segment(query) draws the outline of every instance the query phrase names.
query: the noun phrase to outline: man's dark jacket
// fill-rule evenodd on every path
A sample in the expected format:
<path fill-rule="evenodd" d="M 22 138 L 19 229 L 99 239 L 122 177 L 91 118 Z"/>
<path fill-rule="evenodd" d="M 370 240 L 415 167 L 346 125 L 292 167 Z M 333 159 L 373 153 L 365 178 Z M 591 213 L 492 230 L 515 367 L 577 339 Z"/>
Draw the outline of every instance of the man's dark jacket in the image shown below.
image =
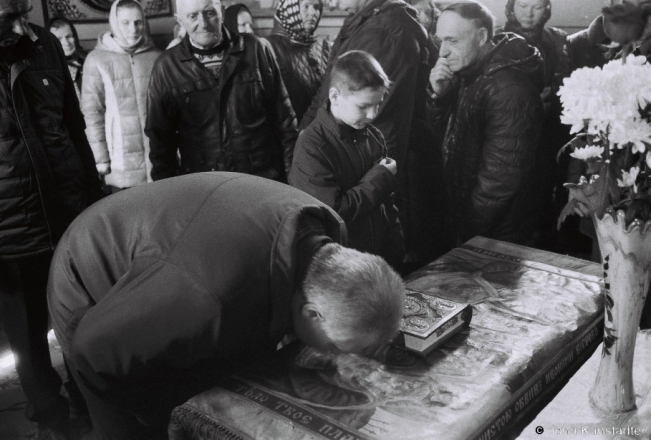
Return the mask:
<path fill-rule="evenodd" d="M 188 36 L 178 45 L 164 52 L 157 60 L 153 69 L 148 94 L 148 112 L 145 131 L 150 140 L 150 155 L 153 181 L 181 174 L 215 170 L 232 171 L 282 178 L 289 169 L 297 134 L 295 116 L 271 48 L 267 42 L 249 34 L 234 34 L 224 30 L 228 45 L 218 81 L 192 54 Z M 177 150 L 181 156 L 180 170 L 178 169 Z"/>
<path fill-rule="evenodd" d="M 52 34 L 35 25 L 30 25 L 35 37 L 22 36 L 14 47 L 2 49 L 0 56 L 0 166 L 0 259 L 12 259 L 30 256 L 52 251 L 64 230 L 79 213 L 101 196 L 101 188 L 92 153 L 84 132 L 85 125 L 63 51 L 60 44 Z"/>
<path fill-rule="evenodd" d="M 321 83 L 321 87 L 301 121 L 300 130 L 305 129 L 316 116 L 318 110 L 328 97 L 330 71 L 336 59 L 344 53 L 351 50 L 363 50 L 374 56 L 392 82 L 391 86 L 381 105 L 379 113 L 373 123 L 383 134 L 387 143 L 389 156 L 397 161 L 399 178 L 404 165 L 416 96 L 426 91 L 417 89 L 420 69 L 426 69 L 426 62 L 429 55 L 427 49 L 428 44 L 426 32 L 416 19 L 416 11 L 401 0 L 372 0 L 357 13 L 346 19 L 331 49 L 329 63 Z"/>
<path fill-rule="evenodd" d="M 372 124 L 360 130 L 336 122 L 329 110 L 329 100 L 319 111 L 315 120 L 299 137 L 289 178 L 289 184 L 307 193 L 334 209 L 347 224 L 349 247 L 381 256 L 391 263 L 400 263 L 404 254 L 403 236 L 396 209 L 393 203 L 397 182 L 395 176 L 385 167 L 377 163 L 386 156 L 386 145 L 381 133 Z"/>
<path fill-rule="evenodd" d="M 64 353 L 86 388 L 100 399 L 127 406 L 129 410 L 146 412 L 169 399 L 173 388 L 201 378 L 193 377 L 191 369 L 209 359 L 224 367 L 237 359 L 260 355 L 271 350 L 292 327 L 290 303 L 296 288 L 297 266 L 308 261 L 305 255 L 299 259 L 297 247 L 299 222 L 309 218 L 324 226 L 327 241 L 345 242 L 345 224 L 330 208 L 297 189 L 268 179 L 237 173 L 200 173 L 165 180 L 133 188 L 102 200 L 78 217 L 62 238 L 53 259 L 48 288 L 48 298 L 53 326 Z M 172 402 L 166 415 L 184 400 Z"/>
<path fill-rule="evenodd" d="M 457 241 L 463 242 L 477 235 L 517 243 L 529 243 L 536 224 L 534 183 L 532 178 L 543 116 L 543 110 L 540 95 L 542 88 L 542 62 L 538 50 L 526 44 L 523 38 L 511 33 L 497 35 L 493 40 L 495 47 L 484 59 L 456 74 L 451 91 L 430 103 L 429 109 L 435 125 L 445 131 L 443 149 L 446 155 L 445 174 L 451 205 L 451 224 L 455 227 Z"/>

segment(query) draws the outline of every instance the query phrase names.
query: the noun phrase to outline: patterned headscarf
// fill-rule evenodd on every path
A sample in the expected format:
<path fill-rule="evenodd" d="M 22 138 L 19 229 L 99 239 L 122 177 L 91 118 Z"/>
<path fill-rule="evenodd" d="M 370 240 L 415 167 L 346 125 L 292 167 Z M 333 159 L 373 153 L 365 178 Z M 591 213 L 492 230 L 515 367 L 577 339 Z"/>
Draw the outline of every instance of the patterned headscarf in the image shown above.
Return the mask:
<path fill-rule="evenodd" d="M 275 13 L 275 18 L 290 36 L 292 40 L 304 43 L 311 43 L 315 41 L 314 37 L 305 31 L 304 26 L 300 12 L 300 0 L 280 0 Z M 316 25 L 318 26 L 318 21 L 320 20 L 323 10 L 323 0 L 319 0 L 318 8 L 320 12 Z"/>

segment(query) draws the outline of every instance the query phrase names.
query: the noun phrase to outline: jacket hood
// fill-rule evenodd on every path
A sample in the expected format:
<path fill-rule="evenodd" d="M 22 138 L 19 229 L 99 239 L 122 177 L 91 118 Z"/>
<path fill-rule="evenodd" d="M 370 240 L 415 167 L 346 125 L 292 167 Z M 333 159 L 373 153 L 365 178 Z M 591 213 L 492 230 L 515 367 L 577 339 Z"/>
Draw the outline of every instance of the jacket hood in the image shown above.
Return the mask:
<path fill-rule="evenodd" d="M 478 63 L 467 71 L 462 73 L 462 76 L 477 74 L 482 74 L 489 76 L 500 70 L 507 68 L 514 68 L 523 73 L 542 83 L 543 73 L 543 63 L 542 58 L 538 49 L 529 45 L 524 38 L 513 33 L 497 34 L 492 40 L 495 46 L 483 62 Z"/>
<path fill-rule="evenodd" d="M 352 32 L 358 27 L 362 25 L 365 20 L 372 16 L 396 10 L 404 10 L 407 15 L 410 16 L 420 27 L 420 24 L 417 19 L 417 11 L 408 4 L 401 0 L 372 0 L 361 9 L 361 10 L 347 18 L 348 29 Z M 426 32 L 423 27 L 423 37 L 426 37 Z"/>
<path fill-rule="evenodd" d="M 525 38 L 529 44 L 536 45 L 540 41 L 545 26 L 551 17 L 552 9 L 551 0 L 546 0 L 546 9 L 541 21 L 541 22 L 532 29 L 524 29 L 515 17 L 514 10 L 515 0 L 509 0 L 506 5 L 505 12 L 508 21 L 504 27 L 504 31 L 509 32 L 513 32 Z"/>
<path fill-rule="evenodd" d="M 117 11 L 120 1 L 118 0 L 112 4 L 109 15 L 109 21 L 110 31 L 102 34 L 98 38 L 97 49 L 119 53 L 125 53 L 129 54 L 142 52 L 151 48 L 154 46 L 151 38 L 147 20 L 142 7 L 138 2 L 133 2 L 140 10 L 145 26 L 144 32 L 142 37 L 137 44 L 131 45 L 126 41 L 119 28 L 117 18 Z"/>

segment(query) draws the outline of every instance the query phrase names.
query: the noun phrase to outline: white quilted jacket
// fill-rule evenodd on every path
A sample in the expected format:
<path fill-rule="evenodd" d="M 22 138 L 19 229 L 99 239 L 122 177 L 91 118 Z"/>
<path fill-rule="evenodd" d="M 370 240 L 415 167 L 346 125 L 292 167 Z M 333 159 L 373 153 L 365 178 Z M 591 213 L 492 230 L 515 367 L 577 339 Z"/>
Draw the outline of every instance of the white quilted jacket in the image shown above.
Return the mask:
<path fill-rule="evenodd" d="M 86 133 L 94 154 L 96 163 L 110 162 L 111 173 L 105 176 L 105 184 L 123 188 L 127 188 L 150 181 L 149 141 L 144 132 L 146 117 L 146 99 L 149 80 L 154 63 L 160 52 L 149 40 L 131 54 L 122 49 L 109 32 L 100 35 L 96 48 L 88 55 L 84 64 L 81 105 L 87 127 Z"/>

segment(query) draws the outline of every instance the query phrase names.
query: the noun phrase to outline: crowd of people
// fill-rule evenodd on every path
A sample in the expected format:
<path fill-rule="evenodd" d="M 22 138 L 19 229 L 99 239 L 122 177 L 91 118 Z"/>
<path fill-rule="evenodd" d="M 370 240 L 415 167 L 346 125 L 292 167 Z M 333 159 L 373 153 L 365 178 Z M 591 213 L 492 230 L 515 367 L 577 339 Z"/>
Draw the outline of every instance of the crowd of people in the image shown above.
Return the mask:
<path fill-rule="evenodd" d="M 598 66 L 632 52 L 651 59 L 651 1 L 633 0 L 605 8 L 587 29 L 572 35 L 546 25 L 552 14 L 552 0 L 505 0 L 505 27 L 495 28 L 495 18 L 483 4 L 471 0 L 439 3 L 427 0 L 339 0 L 339 7 L 350 12 L 333 43 L 316 33 L 324 11 L 324 0 L 279 0 L 270 36 L 256 37 L 253 15 L 243 3 L 224 8 L 218 0 L 176 0 L 174 40 L 162 51 L 153 42 L 143 7 L 135 0 L 115 0 L 109 12 L 109 27 L 89 54 L 81 47 L 74 24 L 57 16 L 43 28 L 27 22 L 30 0 L 0 0 L 0 318 L 18 360 L 16 368 L 27 399 L 26 417 L 39 423 L 39 439 L 163 439 L 170 410 L 240 363 L 271 352 L 294 337 L 319 350 L 374 355 L 396 335 L 402 310 L 403 276 L 477 235 L 558 252 L 564 250 L 554 223 L 566 196 L 561 183 L 578 179 L 586 171 L 566 157 L 557 164 L 556 153 L 570 138 L 569 129 L 561 124 L 558 91 L 564 78 L 577 68 Z M 68 374 L 65 385 L 51 364 L 47 340 L 48 318 L 61 344 Z M 589 224 L 580 229 L 590 237 Z"/>

